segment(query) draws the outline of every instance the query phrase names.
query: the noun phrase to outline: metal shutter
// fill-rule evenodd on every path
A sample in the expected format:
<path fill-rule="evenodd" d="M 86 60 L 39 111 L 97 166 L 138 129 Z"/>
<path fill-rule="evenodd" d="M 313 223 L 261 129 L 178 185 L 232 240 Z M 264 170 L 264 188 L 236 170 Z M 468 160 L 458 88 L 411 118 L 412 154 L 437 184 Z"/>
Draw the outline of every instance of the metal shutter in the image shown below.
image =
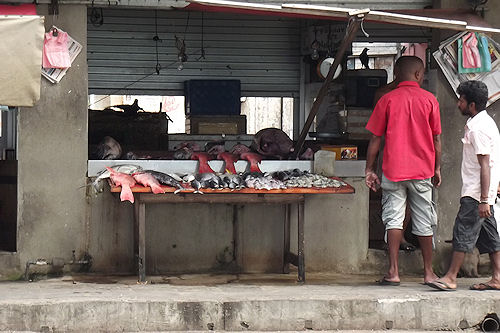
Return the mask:
<path fill-rule="evenodd" d="M 159 61 L 162 67 L 159 75 L 155 73 L 156 58 L 154 38 L 155 34 L 155 10 L 139 10 L 103 8 L 104 25 L 98 26 L 88 23 L 88 50 L 89 94 L 98 94 L 183 95 L 183 81 L 193 79 L 241 79 L 242 96 L 298 96 L 300 84 L 300 20 L 271 16 L 260 16 L 173 10 L 157 10 L 158 36 L 162 41 L 158 43 Z M 185 38 L 186 52 L 189 58 L 182 71 L 178 70 L 177 52 L 174 36 Z M 203 16 L 203 36 L 206 60 L 200 59 L 202 32 L 202 14 Z"/>

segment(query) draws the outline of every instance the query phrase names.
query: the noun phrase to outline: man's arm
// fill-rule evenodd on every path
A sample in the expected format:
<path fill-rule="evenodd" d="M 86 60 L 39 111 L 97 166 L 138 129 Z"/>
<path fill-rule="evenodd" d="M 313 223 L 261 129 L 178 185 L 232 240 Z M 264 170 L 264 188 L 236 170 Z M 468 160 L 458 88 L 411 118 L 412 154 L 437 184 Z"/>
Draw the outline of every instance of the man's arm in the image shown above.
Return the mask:
<path fill-rule="evenodd" d="M 490 155 L 484 155 L 478 154 L 477 157 L 480 167 L 480 181 L 481 189 L 479 209 L 479 216 L 485 218 L 491 215 L 490 207 L 488 203 L 488 196 L 490 184 Z"/>
<path fill-rule="evenodd" d="M 435 187 L 439 187 L 441 184 L 441 154 L 442 150 L 441 139 L 441 135 L 434 135 L 433 138 L 435 153 L 435 168 L 433 180 L 433 183 Z"/>
<path fill-rule="evenodd" d="M 365 182 L 368 187 L 374 191 L 377 191 L 377 186 L 380 185 L 380 181 L 378 177 L 375 172 L 375 164 L 377 156 L 380 147 L 381 141 L 381 136 L 372 135 L 369 144 L 367 151 L 367 158 L 365 172 Z"/>

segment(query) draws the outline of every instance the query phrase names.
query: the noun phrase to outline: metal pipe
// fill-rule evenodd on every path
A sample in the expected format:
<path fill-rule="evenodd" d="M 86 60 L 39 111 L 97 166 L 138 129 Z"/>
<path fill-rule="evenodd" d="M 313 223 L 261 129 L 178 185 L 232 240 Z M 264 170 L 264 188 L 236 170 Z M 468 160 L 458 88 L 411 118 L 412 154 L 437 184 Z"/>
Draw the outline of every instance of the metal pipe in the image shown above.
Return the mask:
<path fill-rule="evenodd" d="M 499 331 L 500 325 L 500 320 L 496 313 L 491 313 L 486 316 L 482 322 L 480 326 L 482 331 L 485 332 L 495 332 Z"/>

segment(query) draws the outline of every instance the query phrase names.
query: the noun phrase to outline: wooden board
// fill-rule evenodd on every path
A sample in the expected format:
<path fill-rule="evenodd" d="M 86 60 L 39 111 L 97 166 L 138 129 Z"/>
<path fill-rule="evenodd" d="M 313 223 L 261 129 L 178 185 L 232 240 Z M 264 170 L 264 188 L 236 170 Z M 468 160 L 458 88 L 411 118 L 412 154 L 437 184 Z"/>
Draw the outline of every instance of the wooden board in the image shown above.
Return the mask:
<path fill-rule="evenodd" d="M 226 189 L 201 189 L 202 193 L 208 194 L 212 193 L 217 194 L 229 194 L 233 193 L 250 194 L 323 194 L 336 194 L 334 193 L 345 194 L 354 193 L 355 191 L 353 187 L 346 183 L 346 186 L 335 188 L 336 187 L 320 188 L 299 188 L 277 189 L 269 190 L 261 189 L 245 188 L 236 190 Z M 145 187 L 141 185 L 137 185 L 131 188 L 133 193 L 151 193 L 150 187 Z M 121 186 L 115 186 L 110 183 L 110 189 L 112 193 L 121 192 Z M 173 187 L 162 186 L 166 193 L 174 193 L 177 189 Z M 190 193 L 194 192 L 194 188 L 187 187 L 180 192 L 185 193 Z M 333 179 L 344 181 L 336 177 L 332 177 Z"/>

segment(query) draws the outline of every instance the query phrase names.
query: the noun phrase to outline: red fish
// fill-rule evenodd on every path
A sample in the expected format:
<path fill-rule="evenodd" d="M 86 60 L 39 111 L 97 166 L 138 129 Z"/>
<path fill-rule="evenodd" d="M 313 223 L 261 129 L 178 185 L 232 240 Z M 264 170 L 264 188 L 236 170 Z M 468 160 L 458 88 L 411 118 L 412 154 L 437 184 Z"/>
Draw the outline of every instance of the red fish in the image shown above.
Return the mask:
<path fill-rule="evenodd" d="M 131 174 L 136 181 L 144 186 L 148 186 L 150 187 L 152 192 L 156 194 L 161 193 L 165 193 L 164 189 L 161 187 L 159 183 L 153 175 L 149 173 L 145 172 L 139 172 Z"/>
<path fill-rule="evenodd" d="M 242 155 L 241 153 L 241 158 L 249 161 L 250 163 L 250 172 L 257 172 L 262 173 L 258 165 L 258 163 L 260 163 L 262 159 L 262 156 L 258 154 L 254 153 L 243 153 Z"/>
<path fill-rule="evenodd" d="M 232 174 L 237 174 L 236 170 L 235 169 L 234 163 L 238 160 L 238 156 L 237 155 L 225 152 L 221 153 L 220 152 L 217 156 L 218 159 L 221 159 L 225 161 L 225 168 L 226 172 L 228 172 Z"/>
<path fill-rule="evenodd" d="M 132 192 L 130 188 L 136 184 L 135 179 L 131 176 L 127 174 L 116 171 L 108 167 L 105 168 L 111 173 L 110 177 L 113 182 L 116 186 L 122 186 L 120 197 L 121 201 L 127 200 L 134 204 L 134 197 Z"/>
<path fill-rule="evenodd" d="M 192 154 L 191 159 L 194 160 L 198 160 L 199 162 L 199 168 L 198 173 L 202 174 L 203 173 L 214 173 L 214 172 L 211 168 L 208 163 L 208 161 L 210 158 L 209 154 L 205 152 L 196 152 Z"/>

